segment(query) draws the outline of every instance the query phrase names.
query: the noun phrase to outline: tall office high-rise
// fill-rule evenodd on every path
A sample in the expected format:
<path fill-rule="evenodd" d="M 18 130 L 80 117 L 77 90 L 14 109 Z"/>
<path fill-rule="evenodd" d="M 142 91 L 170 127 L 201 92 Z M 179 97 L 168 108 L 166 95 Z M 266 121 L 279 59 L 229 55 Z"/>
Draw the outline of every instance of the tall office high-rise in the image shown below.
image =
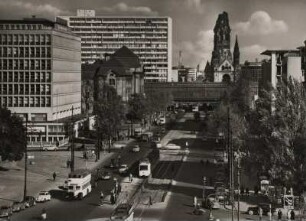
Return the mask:
<path fill-rule="evenodd" d="M 30 141 L 35 142 L 54 142 L 65 138 L 64 124 L 58 120 L 72 115 L 71 107 L 74 106 L 74 114 L 81 113 L 81 43 L 80 38 L 71 32 L 68 27 L 45 19 L 33 18 L 21 20 L 0 20 L 0 106 L 6 107 L 23 118 L 27 118 L 31 125 Z"/>
<path fill-rule="evenodd" d="M 145 81 L 156 82 L 163 82 L 171 80 L 172 58 L 172 19 L 169 17 L 156 16 L 144 17 L 135 16 L 131 17 L 107 16 L 96 16 L 94 10 L 78 10 L 76 16 L 58 16 L 56 21 L 65 23 L 71 28 L 73 32 L 80 36 L 82 41 L 82 63 L 91 63 L 107 54 L 112 54 L 124 45 L 133 51 L 137 55 L 138 55 L 144 67 L 145 75 Z"/>

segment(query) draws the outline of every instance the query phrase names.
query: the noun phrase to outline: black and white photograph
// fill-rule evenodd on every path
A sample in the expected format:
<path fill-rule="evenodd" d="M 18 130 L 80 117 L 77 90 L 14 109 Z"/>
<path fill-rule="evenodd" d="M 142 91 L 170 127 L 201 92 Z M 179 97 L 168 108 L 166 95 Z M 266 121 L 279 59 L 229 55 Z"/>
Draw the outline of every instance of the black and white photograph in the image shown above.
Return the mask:
<path fill-rule="evenodd" d="M 306 221 L 306 0 L 0 0 L 0 221 L 277 221 Z"/>

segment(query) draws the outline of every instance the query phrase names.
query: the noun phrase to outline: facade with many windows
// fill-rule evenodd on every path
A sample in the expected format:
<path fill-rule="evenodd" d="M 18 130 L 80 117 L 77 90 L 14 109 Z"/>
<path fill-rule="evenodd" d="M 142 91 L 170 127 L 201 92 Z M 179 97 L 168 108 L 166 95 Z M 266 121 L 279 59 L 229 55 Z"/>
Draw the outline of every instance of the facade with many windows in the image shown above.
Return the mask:
<path fill-rule="evenodd" d="M 94 10 L 78 10 L 76 16 L 58 16 L 56 21 L 66 23 L 72 30 L 72 31 L 81 37 L 82 44 L 82 63 L 93 63 L 98 59 L 104 58 L 105 54 L 112 54 L 117 50 L 123 46 L 125 46 L 132 50 L 140 58 L 141 62 L 144 66 L 145 74 L 145 81 L 154 82 L 165 82 L 171 80 L 172 58 L 172 19 L 168 17 L 155 16 L 153 17 L 125 17 L 103 16 L 96 16 Z"/>
<path fill-rule="evenodd" d="M 64 138 L 64 132 L 63 125 L 56 120 L 71 116 L 71 107 L 74 106 L 74 114 L 81 113 L 81 49 L 80 38 L 71 32 L 68 27 L 62 25 L 48 20 L 35 18 L 21 20 L 0 20 L 0 105 L 9 109 L 29 121 L 31 126 L 30 133 L 30 141 L 34 142 L 39 141 L 54 142 L 55 140 Z"/>

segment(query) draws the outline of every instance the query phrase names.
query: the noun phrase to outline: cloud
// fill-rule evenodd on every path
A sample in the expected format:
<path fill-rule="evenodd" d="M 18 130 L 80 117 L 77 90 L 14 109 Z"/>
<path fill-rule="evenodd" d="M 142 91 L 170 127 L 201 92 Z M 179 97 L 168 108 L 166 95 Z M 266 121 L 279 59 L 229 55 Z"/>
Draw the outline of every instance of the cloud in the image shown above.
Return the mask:
<path fill-rule="evenodd" d="M 21 15 L 25 16 L 34 15 L 40 15 L 46 17 L 53 17 L 53 18 L 57 15 L 59 15 L 69 13 L 68 11 L 65 11 L 61 9 L 50 4 L 35 4 L 30 2 L 26 2 L 19 0 L 1 0 L 0 3 L 0 8 L 4 9 L 5 7 L 7 11 L 14 10 L 15 13 Z M 5 13 L 5 11 L 2 12 Z"/>
<path fill-rule="evenodd" d="M 192 10 L 200 14 L 203 13 L 203 1 L 201 0 L 185 0 L 184 2 L 187 7 Z"/>
<path fill-rule="evenodd" d="M 288 31 L 288 27 L 286 23 L 282 20 L 276 20 L 272 19 L 268 13 L 264 11 L 255 11 L 250 17 L 248 21 L 244 22 L 239 22 L 234 25 L 234 29 L 240 34 L 247 35 L 265 35 L 279 33 L 284 33 Z"/>
<path fill-rule="evenodd" d="M 210 60 L 211 52 L 213 49 L 213 37 L 214 35 L 213 30 L 201 30 L 197 35 L 196 39 L 194 42 L 190 41 L 184 41 L 176 47 L 177 49 L 182 51 L 183 53 L 183 64 L 186 65 L 192 65 L 194 68 L 197 64 L 201 64 L 201 68 L 204 68 L 204 66 L 207 60 Z"/>
<path fill-rule="evenodd" d="M 157 11 L 153 11 L 150 7 L 142 6 L 129 6 L 125 3 L 121 2 L 122 3 L 117 3 L 117 4 L 111 7 L 104 7 L 100 9 L 103 11 L 112 13 L 116 12 L 131 13 L 135 13 L 144 15 L 148 15 L 153 16 L 158 15 L 158 13 Z"/>
<path fill-rule="evenodd" d="M 243 59 L 247 60 L 252 61 L 261 56 L 260 53 L 261 53 L 267 49 L 266 47 L 261 45 L 255 44 L 253 45 L 251 45 L 243 47 L 240 50 L 243 57 Z"/>

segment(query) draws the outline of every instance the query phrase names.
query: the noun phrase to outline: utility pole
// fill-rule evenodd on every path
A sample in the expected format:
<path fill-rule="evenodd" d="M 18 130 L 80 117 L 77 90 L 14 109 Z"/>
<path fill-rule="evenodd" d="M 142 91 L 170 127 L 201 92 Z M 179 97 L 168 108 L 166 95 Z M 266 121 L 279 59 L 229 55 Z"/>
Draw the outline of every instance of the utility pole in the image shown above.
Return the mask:
<path fill-rule="evenodd" d="M 240 158 L 241 160 L 240 155 L 240 149 L 238 149 L 238 153 L 237 166 L 237 182 L 238 186 L 237 184 L 238 188 L 238 200 L 237 198 L 238 202 L 237 215 L 237 221 L 241 220 L 240 219 L 240 173 L 241 165 Z"/>
<path fill-rule="evenodd" d="M 71 111 L 72 109 L 71 124 L 72 124 L 71 129 L 71 172 L 75 171 L 74 170 L 74 129 L 73 114 L 74 108 L 72 105 L 72 107 Z"/>
<path fill-rule="evenodd" d="M 230 107 L 228 106 L 228 143 L 228 160 L 230 184 L 230 202 L 232 207 L 231 211 L 231 215 L 232 221 L 234 220 L 234 199 L 234 172 L 233 155 L 232 137 L 232 133 L 230 123 Z"/>
<path fill-rule="evenodd" d="M 25 163 L 24 178 L 24 193 L 23 200 L 25 201 L 27 194 L 27 161 L 28 157 L 27 150 L 27 140 L 28 130 L 27 132 L 28 128 L 28 116 L 26 116 L 26 123 L 25 138 L 26 139 L 25 146 Z"/>

